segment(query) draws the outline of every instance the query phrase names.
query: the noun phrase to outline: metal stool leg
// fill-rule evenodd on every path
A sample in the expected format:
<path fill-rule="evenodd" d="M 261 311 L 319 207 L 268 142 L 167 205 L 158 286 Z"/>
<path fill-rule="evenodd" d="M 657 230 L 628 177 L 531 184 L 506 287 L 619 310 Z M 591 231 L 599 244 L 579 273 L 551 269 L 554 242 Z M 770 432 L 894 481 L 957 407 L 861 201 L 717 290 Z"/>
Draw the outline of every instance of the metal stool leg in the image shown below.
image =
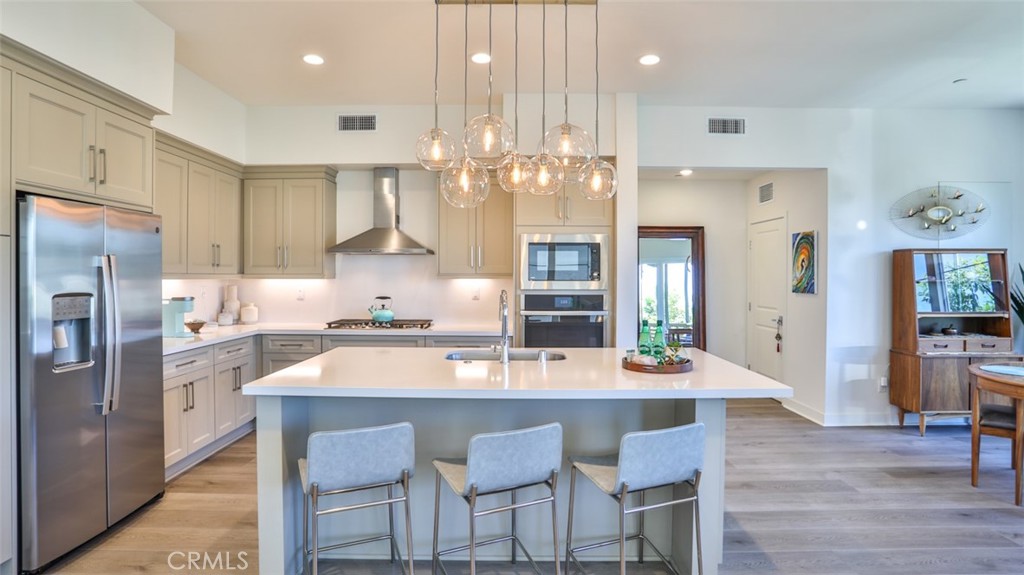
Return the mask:
<path fill-rule="evenodd" d="M 644 564 L 644 546 L 645 542 L 644 535 L 644 512 L 638 512 L 638 522 L 638 564 Z M 641 508 L 645 505 L 645 491 L 641 490 L 639 493 L 639 504 Z"/>
<path fill-rule="evenodd" d="M 619 561 L 619 571 L 620 575 L 626 575 L 625 564 L 625 528 L 626 502 L 628 495 L 628 485 L 623 481 L 622 489 L 619 498 Z"/>
<path fill-rule="evenodd" d="M 434 520 L 433 540 L 432 551 L 432 575 L 437 575 L 437 570 L 439 558 L 438 553 L 439 549 L 438 545 L 439 517 L 439 504 L 441 488 L 441 475 L 438 470 L 435 474 L 436 477 L 435 482 Z"/>
<path fill-rule="evenodd" d="M 512 537 L 511 548 L 511 564 L 517 564 L 517 521 L 516 510 L 514 507 L 516 503 L 516 489 L 511 489 L 511 503 L 513 507 L 511 511 L 511 533 Z"/>
<path fill-rule="evenodd" d="M 700 515 L 699 506 L 699 498 L 694 498 L 694 511 L 696 535 L 698 567 L 698 575 L 703 575 L 702 545 L 701 540 Z"/>
<path fill-rule="evenodd" d="M 568 515 L 568 519 L 566 537 L 566 555 L 564 575 L 569 575 L 569 571 L 573 558 L 571 548 L 574 508 L 574 496 L 576 481 L 577 470 L 575 466 L 572 466 L 571 470 Z"/>
<path fill-rule="evenodd" d="M 554 574 L 558 575 L 560 571 L 560 567 L 557 512 L 557 502 L 556 497 L 557 487 L 558 471 L 553 471 L 551 479 L 551 498 L 552 528 L 553 546 L 555 565 Z"/>
<path fill-rule="evenodd" d="M 394 507 L 393 503 L 389 503 L 388 506 L 389 531 L 390 541 L 390 562 L 395 563 L 395 540 L 394 517 Z M 393 499 L 393 486 L 389 484 L 386 488 L 387 492 L 387 497 L 389 500 Z"/>
<path fill-rule="evenodd" d="M 408 575 L 415 575 L 414 570 L 413 545 L 412 533 L 411 510 L 409 483 L 409 471 L 403 471 L 402 482 L 404 497 L 404 505 L 406 529 L 407 549 L 409 567 L 409 571 Z"/>
<path fill-rule="evenodd" d="M 310 552 L 308 541 L 309 517 L 309 495 L 303 492 L 303 561 L 306 561 Z"/>
<path fill-rule="evenodd" d="M 476 487 L 475 483 L 471 490 L 469 498 L 469 541 L 470 563 L 470 575 L 476 575 L 476 539 L 475 535 L 476 503 Z"/>
<path fill-rule="evenodd" d="M 314 483 L 310 486 L 310 492 L 312 512 L 312 522 L 311 526 L 312 544 L 312 562 L 311 571 L 312 575 L 318 575 L 318 553 L 319 549 L 318 536 L 318 517 L 317 513 L 319 508 L 318 501 L 318 484 Z"/>

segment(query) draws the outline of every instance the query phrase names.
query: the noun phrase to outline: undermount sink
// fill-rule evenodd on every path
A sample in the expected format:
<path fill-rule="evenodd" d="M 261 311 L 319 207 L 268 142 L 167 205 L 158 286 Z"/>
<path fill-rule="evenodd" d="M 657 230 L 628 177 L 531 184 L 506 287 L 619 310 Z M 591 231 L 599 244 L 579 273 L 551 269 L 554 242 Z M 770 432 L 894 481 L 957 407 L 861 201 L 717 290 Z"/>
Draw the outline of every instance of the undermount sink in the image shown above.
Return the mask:
<path fill-rule="evenodd" d="M 546 361 L 557 361 L 566 359 L 566 355 L 563 352 L 533 349 L 510 349 L 508 352 L 510 361 L 542 361 L 541 356 L 546 355 Z M 473 349 L 469 350 L 463 350 L 453 351 L 446 354 L 445 359 L 453 361 L 500 361 L 500 351 L 494 351 L 487 349 Z"/>

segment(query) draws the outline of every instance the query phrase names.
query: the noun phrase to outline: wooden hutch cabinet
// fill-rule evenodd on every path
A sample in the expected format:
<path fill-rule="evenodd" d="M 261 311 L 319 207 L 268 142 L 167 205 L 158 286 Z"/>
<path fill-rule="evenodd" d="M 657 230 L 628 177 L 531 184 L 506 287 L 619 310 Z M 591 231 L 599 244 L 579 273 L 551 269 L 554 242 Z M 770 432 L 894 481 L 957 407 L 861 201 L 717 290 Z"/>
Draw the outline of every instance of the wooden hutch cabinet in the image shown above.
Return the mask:
<path fill-rule="evenodd" d="M 947 416 L 968 417 L 971 411 L 968 366 L 971 364 L 1022 359 L 1013 353 L 1006 249 L 904 249 L 893 251 L 893 272 L 892 347 L 890 357 L 890 403 L 899 408 L 899 425 L 903 426 L 905 413 L 918 413 L 920 434 L 924 436 L 927 418 Z"/>

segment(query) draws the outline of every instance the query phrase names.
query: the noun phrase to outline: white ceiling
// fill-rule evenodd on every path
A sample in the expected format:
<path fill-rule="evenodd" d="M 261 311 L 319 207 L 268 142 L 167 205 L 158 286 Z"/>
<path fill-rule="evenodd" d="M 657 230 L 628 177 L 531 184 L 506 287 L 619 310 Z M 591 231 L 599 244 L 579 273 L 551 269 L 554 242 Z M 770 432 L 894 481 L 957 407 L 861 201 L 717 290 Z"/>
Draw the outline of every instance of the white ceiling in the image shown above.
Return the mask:
<path fill-rule="evenodd" d="M 600 0 L 600 91 L 639 93 L 640 103 L 697 106 L 888 108 L 1024 108 L 1024 0 L 986 1 L 776 1 Z M 138 3 L 176 30 L 176 61 L 249 106 L 431 104 L 434 56 L 434 3 L 430 0 L 145 0 Z M 463 103 L 463 6 L 440 6 L 440 103 Z M 569 92 L 594 91 L 594 7 L 569 5 Z M 541 6 L 520 6 L 520 92 L 541 92 Z M 494 93 L 513 93 L 513 7 L 505 5 L 493 7 Z M 562 92 L 565 54 L 563 6 L 547 6 L 547 92 Z M 487 49 L 487 6 L 470 6 L 469 53 Z M 470 64 L 469 101 L 486 103 L 486 66 Z M 662 55 L 661 65 L 641 68 L 635 60 L 648 51 Z M 320 67 L 307 66 L 299 58 L 310 51 L 322 54 L 328 62 Z"/>

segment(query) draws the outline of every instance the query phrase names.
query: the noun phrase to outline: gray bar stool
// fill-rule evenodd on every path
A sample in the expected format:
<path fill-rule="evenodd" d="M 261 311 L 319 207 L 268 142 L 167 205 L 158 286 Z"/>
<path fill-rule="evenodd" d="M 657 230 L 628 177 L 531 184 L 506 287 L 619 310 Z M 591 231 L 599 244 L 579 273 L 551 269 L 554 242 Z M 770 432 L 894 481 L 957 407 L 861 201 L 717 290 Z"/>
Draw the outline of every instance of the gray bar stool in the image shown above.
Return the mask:
<path fill-rule="evenodd" d="M 569 574 L 570 562 L 574 563 L 584 571 L 575 553 L 615 544 L 619 545 L 619 575 L 625 575 L 625 545 L 627 541 L 639 540 L 638 561 L 643 564 L 644 544 L 648 545 L 675 575 L 680 573 L 665 555 L 644 535 L 644 511 L 693 501 L 699 575 L 703 573 L 698 492 L 705 447 L 705 428 L 702 422 L 682 426 L 652 431 L 627 433 L 621 438 L 619 454 L 595 457 L 578 456 L 570 458 L 572 466 L 569 501 L 569 518 L 567 530 L 565 575 Z M 573 548 L 572 539 L 574 500 L 577 471 L 581 472 L 600 489 L 619 503 L 618 538 Z M 686 489 L 682 497 L 661 503 L 645 505 L 645 492 L 651 488 L 680 485 Z M 625 517 L 634 513 L 639 513 L 637 534 L 625 536 Z M 625 504 L 630 493 L 638 493 L 638 505 L 630 508 Z"/>
<path fill-rule="evenodd" d="M 377 541 L 390 540 L 391 561 L 402 560 L 395 537 L 394 518 L 394 504 L 404 502 L 408 559 L 408 575 L 414 575 L 409 490 L 409 481 L 414 472 L 414 430 L 409 422 L 383 426 L 337 431 L 315 432 L 308 437 L 307 458 L 297 460 L 303 492 L 303 542 L 304 558 L 312 556 L 311 574 L 317 575 L 319 552 Z M 318 519 L 324 515 L 373 507 L 388 505 L 389 530 L 387 534 L 320 547 L 318 536 Z M 381 487 L 386 487 L 386 499 L 321 509 L 321 497 L 362 491 Z M 394 497 L 393 486 L 401 483 L 403 494 L 399 497 Z M 310 505 L 313 509 L 311 526 L 313 545 L 309 547 Z"/>
<path fill-rule="evenodd" d="M 516 545 L 521 549 L 535 571 L 540 572 L 535 562 L 516 535 L 516 510 L 544 503 L 551 503 L 553 545 L 556 573 L 560 570 L 556 506 L 557 479 L 562 460 L 562 427 L 558 422 L 541 426 L 504 432 L 477 434 L 470 439 L 467 459 L 437 459 L 433 461 L 436 472 L 432 575 L 436 575 L 438 568 L 447 575 L 441 557 L 447 554 L 469 550 L 470 560 L 470 575 L 476 575 L 476 547 L 507 541 L 512 541 L 512 562 L 516 563 Z M 469 504 L 469 545 L 439 551 L 439 509 L 442 477 L 452 490 Z M 503 512 L 511 512 L 511 535 L 476 542 L 476 518 Z M 548 487 L 550 495 L 526 502 L 516 502 L 517 489 L 542 484 Z M 511 504 L 478 510 L 478 497 L 505 492 L 511 493 Z"/>

